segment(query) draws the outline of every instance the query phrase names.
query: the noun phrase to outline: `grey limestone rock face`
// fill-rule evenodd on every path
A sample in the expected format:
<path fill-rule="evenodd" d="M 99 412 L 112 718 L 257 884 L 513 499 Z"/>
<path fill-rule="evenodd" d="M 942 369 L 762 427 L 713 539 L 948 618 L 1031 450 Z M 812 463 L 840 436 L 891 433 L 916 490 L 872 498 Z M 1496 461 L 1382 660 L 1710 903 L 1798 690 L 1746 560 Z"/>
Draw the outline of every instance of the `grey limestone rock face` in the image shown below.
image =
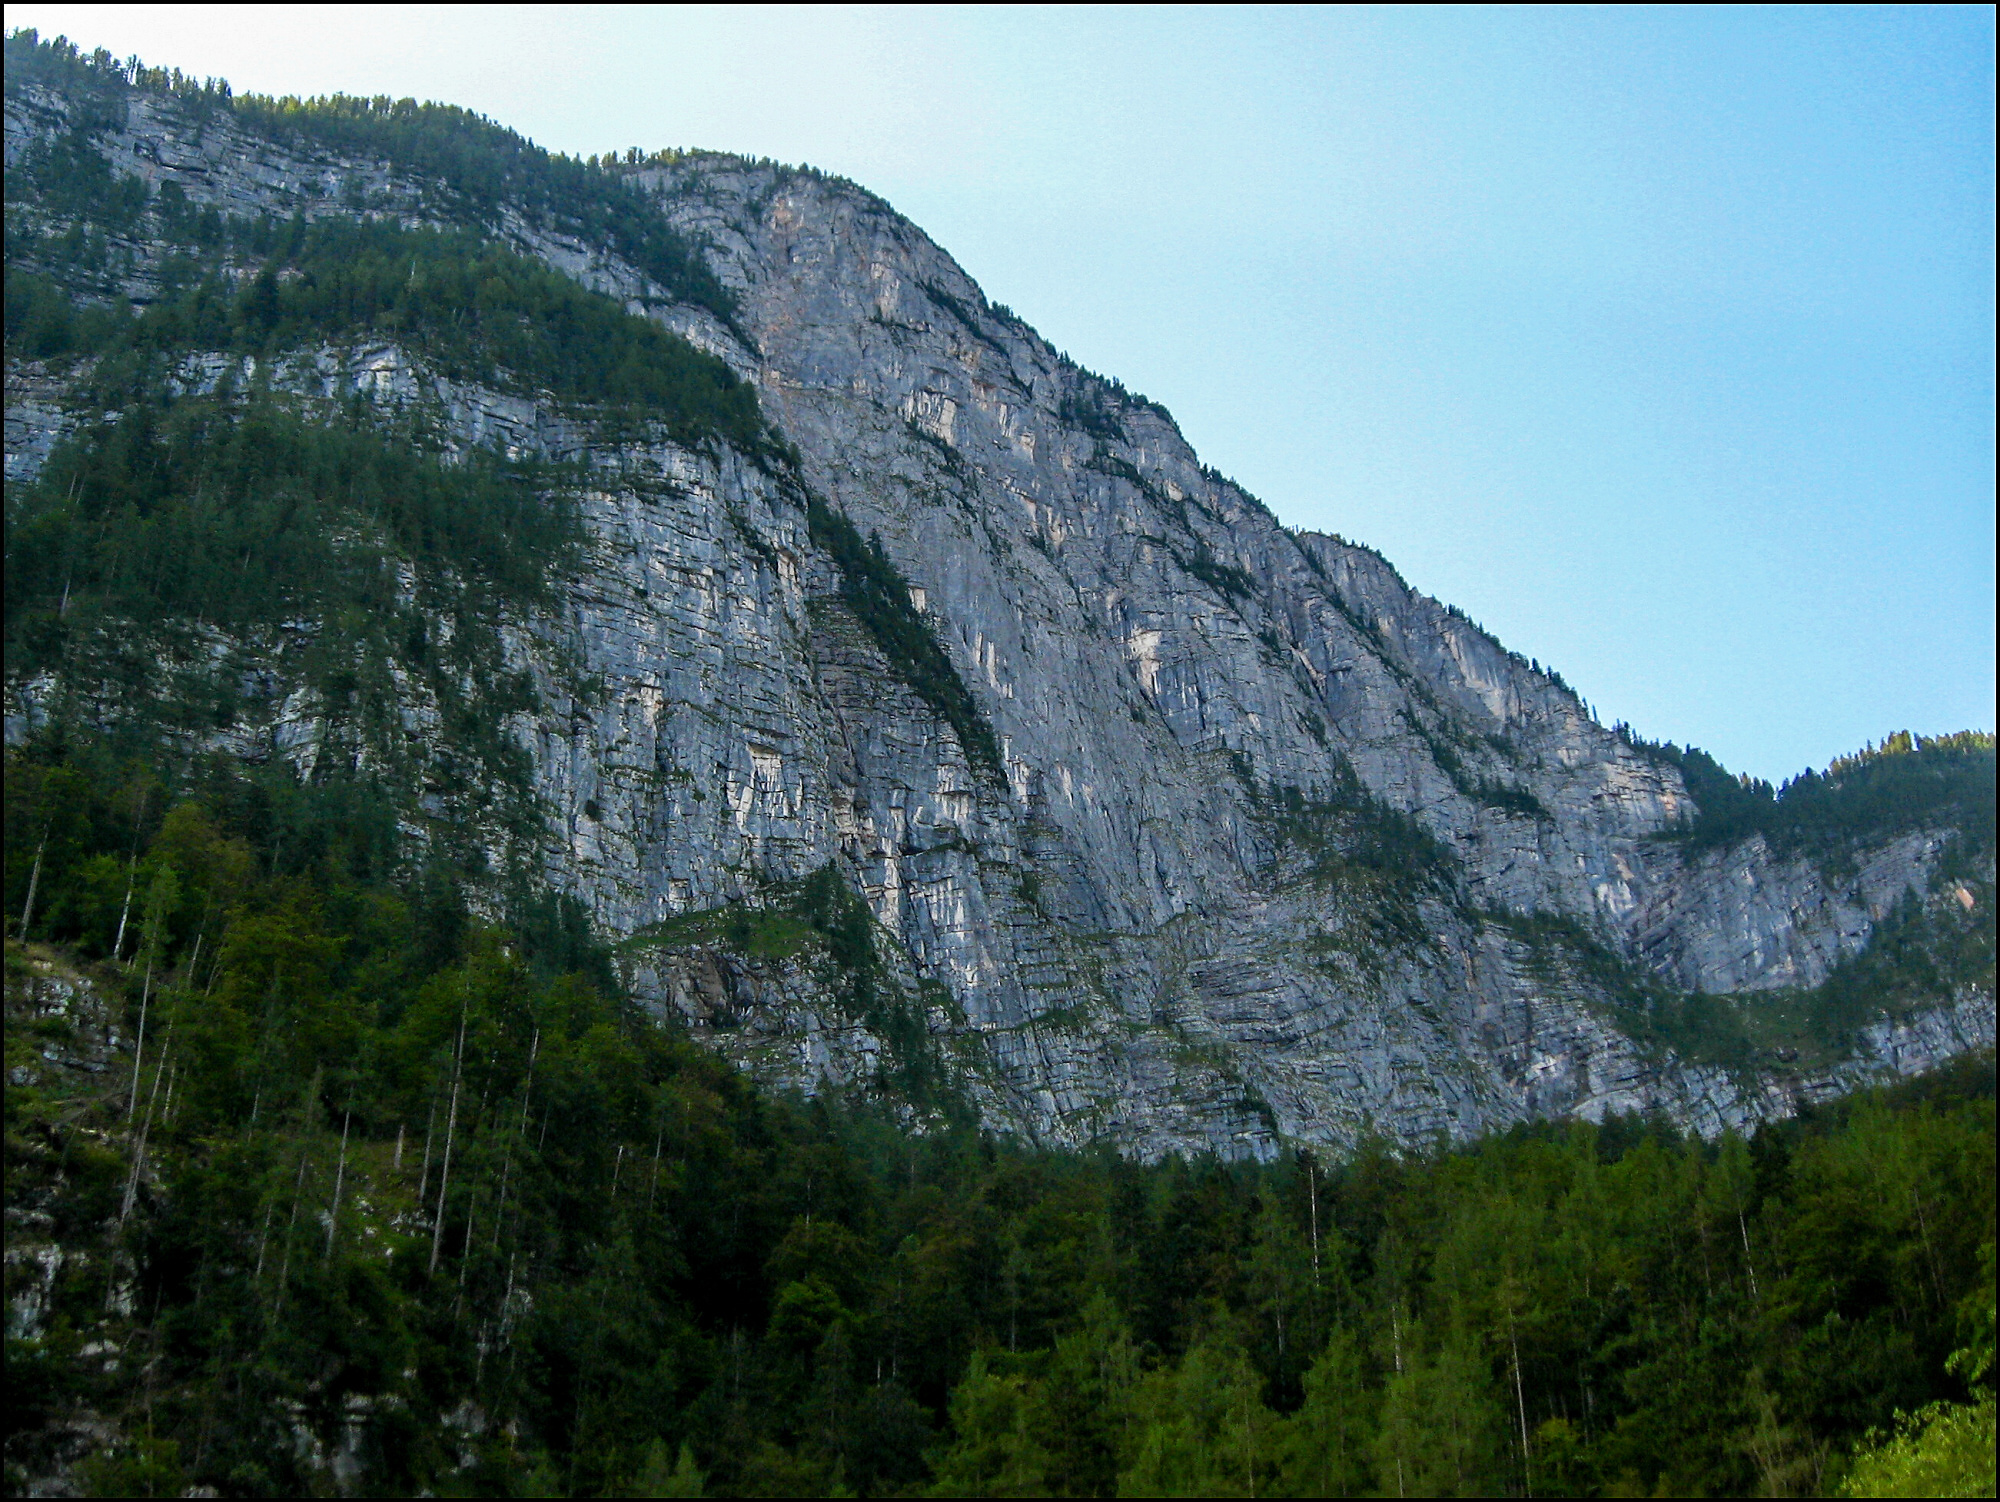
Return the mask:
<path fill-rule="evenodd" d="M 1108 1139 L 1130 1152 L 1267 1156 L 1286 1140 L 1341 1144 L 1372 1132 L 1415 1143 L 1540 1117 L 1656 1108 L 1706 1132 L 1746 1123 L 1879 1074 L 1908 1073 L 1993 1038 L 1992 996 L 1967 995 L 1867 1033 L 1856 1059 L 1823 1080 L 1734 1074 L 1634 1042 L 1600 983 L 1541 962 L 1520 921 L 1548 914 L 1639 972 L 1680 991 L 1736 995 L 1818 984 L 1908 890 L 1925 891 L 1947 831 L 1863 852 L 1844 877 L 1751 840 L 1698 854 L 1664 835 L 1697 810 L 1676 768 L 1595 722 L 1576 696 L 1351 542 L 1284 528 L 1257 500 L 1202 465 L 1165 412 L 1075 367 L 985 295 L 922 231 L 852 184 L 720 156 L 693 156 L 629 173 L 738 297 L 741 336 L 668 296 L 614 256 L 512 215 L 500 229 L 515 245 L 719 354 L 750 381 L 800 461 L 795 479 L 659 438 L 613 440 L 549 399 L 448 382 L 393 344 L 293 355 L 274 385 L 438 412 L 455 443 L 583 463 L 588 555 L 556 611 L 508 624 L 509 652 L 535 677 L 542 707 L 514 719 L 547 820 L 540 867 L 618 941 L 635 995 L 767 1078 L 804 1087 L 873 1080 L 897 1048 L 815 952 L 763 959 L 707 937 L 671 939 L 676 919 L 769 897 L 831 865 L 871 912 L 882 982 L 990 1123 L 1052 1143 Z M 388 169 L 277 145 L 158 106 L 103 136 L 113 166 L 232 212 L 342 212 L 343 194 L 421 218 L 428 189 Z M 997 776 L 899 674 L 842 596 L 839 569 L 813 535 L 807 497 L 845 514 L 897 569 L 997 739 Z M 76 415 L 51 377 L 9 366 L 6 472 L 29 478 Z M 7 159 L 60 123 L 61 100 L 8 102 Z M 1363 828 L 1401 833 L 1408 870 L 1355 854 Z M 144 300 L 148 250 L 140 245 L 116 294 Z M 33 719 L 32 687 L 8 685 L 10 726 Z M 183 369 L 189 390 L 220 377 L 218 357 Z"/>
<path fill-rule="evenodd" d="M 1864 947 L 1877 924 L 1906 891 L 1920 890 L 1951 832 L 1934 830 L 1908 835 L 1862 854 L 1849 881 L 1836 884 L 1810 860 L 1776 860 L 1761 835 L 1690 860 L 1645 906 L 1633 928 L 1634 951 L 1673 983 L 1693 992 L 1722 993 L 1816 986 L 1839 959 Z"/>

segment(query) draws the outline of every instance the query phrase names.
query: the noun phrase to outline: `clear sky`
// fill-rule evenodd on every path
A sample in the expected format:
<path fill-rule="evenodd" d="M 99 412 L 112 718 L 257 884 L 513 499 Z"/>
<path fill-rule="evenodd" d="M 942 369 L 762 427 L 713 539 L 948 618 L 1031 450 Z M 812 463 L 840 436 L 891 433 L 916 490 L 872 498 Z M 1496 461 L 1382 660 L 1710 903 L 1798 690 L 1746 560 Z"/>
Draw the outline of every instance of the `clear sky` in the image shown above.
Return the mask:
<path fill-rule="evenodd" d="M 1905 726 L 1924 733 L 1994 725 L 1994 15 L 1990 8 L 1580 10 L 766 10 L 589 7 L 18 6 L 6 21 L 263 92 L 416 95 L 475 108 L 559 151 L 704 146 L 811 164 L 863 182 L 921 225 L 983 285 L 1083 363 L 1167 404 L 1204 458 L 1254 491 L 1287 523 L 1338 532 L 1382 550 L 1416 587 L 1462 607 L 1512 647 L 1556 666 L 1605 718 L 1711 750 L 1729 766 L 1776 779 Z"/>

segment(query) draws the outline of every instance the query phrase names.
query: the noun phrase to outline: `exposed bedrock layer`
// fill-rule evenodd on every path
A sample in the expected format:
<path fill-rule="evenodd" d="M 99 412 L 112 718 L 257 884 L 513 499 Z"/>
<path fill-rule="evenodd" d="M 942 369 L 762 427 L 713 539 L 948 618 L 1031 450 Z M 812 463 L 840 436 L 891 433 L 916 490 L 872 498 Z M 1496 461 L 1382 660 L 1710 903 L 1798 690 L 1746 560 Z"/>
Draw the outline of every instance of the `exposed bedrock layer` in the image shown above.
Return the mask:
<path fill-rule="evenodd" d="M 1974 988 L 1863 1031 L 1853 1058 L 1818 1069 L 1723 1068 L 1635 1038 L 1619 1014 L 1618 968 L 1667 992 L 1755 997 L 1820 985 L 1910 890 L 1928 903 L 1949 829 L 1913 833 L 1830 861 L 1777 854 L 1761 837 L 1703 850 L 1665 835 L 1698 811 L 1674 764 L 1596 723 L 1576 696 L 1352 543 L 1284 528 L 1258 501 L 1202 465 L 1165 412 L 1077 368 L 984 294 L 922 231 L 852 184 L 725 157 L 696 156 L 630 173 L 738 298 L 737 330 L 671 297 L 610 251 L 507 214 L 496 233 L 729 361 L 797 452 L 799 472 L 610 432 L 552 399 L 449 380 L 389 341 L 293 352 L 259 378 L 306 399 L 349 395 L 433 413 L 454 442 L 584 463 L 588 555 L 558 610 L 512 623 L 508 649 L 537 679 L 542 707 L 514 719 L 548 817 L 541 866 L 619 940 L 637 995 L 773 1080 L 869 1080 L 920 1043 L 995 1125 L 1057 1143 L 1108 1137 L 1132 1151 L 1268 1155 L 1283 1138 L 1339 1143 L 1371 1131 L 1414 1142 L 1539 1117 L 1655 1107 L 1706 1131 L 1748 1122 L 1882 1073 L 1909 1073 L 1994 1037 L 1991 990 Z M 431 185 L 136 95 L 126 120 L 95 138 L 113 167 L 232 214 L 430 213 Z M 760 910 L 829 864 L 867 901 L 878 954 L 865 998 L 814 944 L 760 951 L 687 919 L 734 903 Z M 858 617 L 823 519 L 842 512 L 901 576 L 992 736 L 990 754 Z M 59 373 L 10 363 L 6 437 L 9 480 L 29 480 L 79 414 Z M 248 754 L 311 756 L 319 707 L 297 694 L 218 736 Z M 31 89 L 7 102 L 7 162 L 66 127 L 66 100 Z M 118 246 L 101 297 L 150 298 L 161 247 Z M 183 388 L 211 389 L 239 357 L 190 355 Z M 10 734 L 34 722 L 41 689 L 9 683 Z"/>

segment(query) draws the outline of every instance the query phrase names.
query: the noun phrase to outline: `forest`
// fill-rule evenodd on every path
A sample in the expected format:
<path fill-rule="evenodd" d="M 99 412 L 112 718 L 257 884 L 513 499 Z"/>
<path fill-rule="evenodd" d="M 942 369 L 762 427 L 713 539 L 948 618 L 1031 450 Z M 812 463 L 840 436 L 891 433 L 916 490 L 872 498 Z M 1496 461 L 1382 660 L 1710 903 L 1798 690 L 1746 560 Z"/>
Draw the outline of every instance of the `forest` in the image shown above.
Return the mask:
<path fill-rule="evenodd" d="M 1762 780 L 1732 774 L 1700 749 L 1646 741 L 1627 732 L 1627 740 L 1677 767 L 1700 809 L 1699 816 L 1672 835 L 1700 847 L 1721 846 L 1758 833 L 1780 851 L 1828 856 L 1862 838 L 1892 837 L 1932 824 L 1964 824 L 1991 828 L 1995 819 L 1994 738 L 1991 733 L 1970 731 L 1928 738 L 1905 730 L 1831 763 L 1823 773 L 1808 769 L 1776 788 Z"/>
<path fill-rule="evenodd" d="M 912 1121 L 877 1098 L 773 1098 L 622 999 L 615 958 L 562 903 L 523 901 L 502 925 L 473 916 L 444 875 L 399 880 L 353 837 L 347 799 L 214 764 L 174 783 L 71 742 L 8 756 L 7 1206 L 69 1252 L 57 1266 L 8 1264 L 10 1306 L 36 1305 L 37 1329 L 8 1335 L 8 1486 L 43 1471 L 76 1405 L 109 1417 L 116 1436 L 77 1469 L 98 1494 L 312 1492 L 342 1444 L 369 1491 L 515 1495 L 859 1494 L 1534 1495 L 1825 1493 L 1893 1453 L 1898 1415 L 1931 1414 L 1926 1435 L 1982 1434 L 1991 1485 L 1994 1149 L 1992 1058 L 1707 1144 L 1643 1118 L 1542 1126 L 1430 1152 L 1143 1164 L 995 1139 L 942 1106 Z M 797 941 L 833 952 L 871 941 L 835 903 L 803 904 Z M 135 1041 L 93 1071 L 49 1066 L 110 1026 Z"/>
<path fill-rule="evenodd" d="M 753 393 L 719 360 L 537 262 L 458 231 L 412 230 L 375 222 L 264 220 L 229 226 L 162 193 L 160 229 L 187 249 L 163 259 L 160 295 L 142 313 L 122 317 L 109 309 L 77 309 L 58 279 L 26 270 L 7 277 L 7 348 L 26 359 L 93 356 L 92 390 L 109 402 L 153 392 L 177 355 L 194 350 L 270 355 L 320 341 L 391 340 L 407 345 L 448 375 L 590 404 L 604 420 L 643 415 L 689 446 L 722 439 L 753 455 L 769 445 Z M 18 248 L 29 259 L 74 275 L 94 258 L 92 236 L 73 232 Z"/>

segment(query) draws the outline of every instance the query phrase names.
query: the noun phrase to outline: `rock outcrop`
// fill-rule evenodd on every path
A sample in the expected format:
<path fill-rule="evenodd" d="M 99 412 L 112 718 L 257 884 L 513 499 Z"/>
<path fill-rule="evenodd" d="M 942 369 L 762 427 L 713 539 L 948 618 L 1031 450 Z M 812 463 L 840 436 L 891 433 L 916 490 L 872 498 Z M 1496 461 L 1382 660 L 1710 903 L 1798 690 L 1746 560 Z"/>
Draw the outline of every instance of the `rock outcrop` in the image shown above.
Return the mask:
<path fill-rule="evenodd" d="M 1754 1008 L 1757 992 L 1819 985 L 1909 890 L 1926 901 L 1946 829 L 1863 850 L 1842 872 L 1751 840 L 1697 853 L 1669 835 L 1698 811 L 1675 765 L 1595 722 L 1575 695 L 1352 542 L 1285 528 L 1257 500 L 1201 464 L 1166 412 L 1073 365 L 980 289 L 917 228 L 850 183 L 728 157 L 691 156 L 628 171 L 737 297 L 736 329 L 672 297 L 616 255 L 509 210 L 494 233 L 727 359 L 798 454 L 796 476 L 656 437 L 611 436 L 552 400 L 449 380 L 393 342 L 298 352 L 263 378 L 305 397 L 347 396 L 434 413 L 456 443 L 585 463 L 589 554 L 559 609 L 511 623 L 510 652 L 536 678 L 542 707 L 514 719 L 547 818 L 540 867 L 618 941 L 636 994 L 768 1077 L 800 1085 L 869 1080 L 907 1050 L 813 950 L 761 958 L 682 921 L 732 904 L 754 909 L 830 865 L 865 899 L 877 929 L 878 981 L 988 1121 L 1051 1143 L 1108 1138 L 1129 1151 L 1270 1155 L 1284 1139 L 1342 1144 L 1374 1131 L 1411 1143 L 1538 1117 L 1656 1108 L 1705 1131 L 1740 1125 L 1881 1073 L 1909 1073 L 1994 1037 L 1990 991 L 1865 1030 L 1857 1056 L 1822 1076 L 1706 1063 L 1633 1035 L 1615 975 Z M 94 137 L 112 169 L 230 214 L 439 214 L 439 186 L 138 96 L 124 121 Z M 900 573 L 995 737 L 994 766 L 901 673 L 843 597 L 839 567 L 813 532 L 811 505 L 845 514 Z M 75 420 L 58 373 L 9 364 L 6 473 L 25 481 Z M 309 755 L 316 705 L 280 697 L 263 721 L 223 733 L 273 754 Z M 7 101 L 7 161 L 68 126 L 68 102 L 32 89 Z M 145 302 L 158 290 L 158 247 L 115 245 L 99 297 Z M 34 722 L 36 686 L 8 683 L 10 731 Z M 185 388 L 211 389 L 231 358 L 187 361 Z"/>

